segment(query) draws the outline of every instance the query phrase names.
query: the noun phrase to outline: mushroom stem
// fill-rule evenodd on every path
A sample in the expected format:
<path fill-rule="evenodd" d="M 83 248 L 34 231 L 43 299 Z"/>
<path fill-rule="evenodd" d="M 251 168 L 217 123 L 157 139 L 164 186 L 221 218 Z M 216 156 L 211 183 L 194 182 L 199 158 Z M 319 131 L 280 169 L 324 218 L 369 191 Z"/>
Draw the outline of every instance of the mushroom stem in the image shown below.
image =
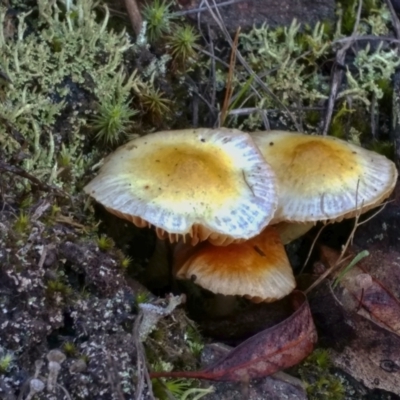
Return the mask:
<path fill-rule="evenodd" d="M 228 295 L 216 294 L 213 300 L 212 314 L 216 317 L 222 317 L 226 316 L 230 314 L 234 311 L 236 304 L 236 296 L 230 295 Z"/>
<path fill-rule="evenodd" d="M 146 283 L 153 289 L 162 287 L 167 285 L 170 280 L 171 252 L 171 244 L 166 240 L 160 239 L 157 237 L 153 253 L 149 261 L 148 265 L 146 269 Z"/>

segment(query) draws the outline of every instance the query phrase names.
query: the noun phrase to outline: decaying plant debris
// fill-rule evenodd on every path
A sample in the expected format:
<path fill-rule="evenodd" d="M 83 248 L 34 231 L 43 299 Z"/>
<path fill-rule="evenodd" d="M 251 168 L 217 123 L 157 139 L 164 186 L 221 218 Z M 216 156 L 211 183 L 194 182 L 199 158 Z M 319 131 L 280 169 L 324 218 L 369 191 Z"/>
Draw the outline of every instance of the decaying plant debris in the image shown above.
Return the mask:
<path fill-rule="evenodd" d="M 221 15 L 225 6 L 209 1 L 196 15 L 195 25 L 180 4 L 159 1 L 137 2 L 143 18 L 142 28 L 133 32 L 120 4 L 111 1 L 96 3 L 91 0 L 39 1 L 1 0 L 0 11 L 0 397 L 6 399 L 108 399 L 217 398 L 226 386 L 190 381 L 150 379 L 150 371 L 201 370 L 200 357 L 205 339 L 184 312 L 185 297 L 167 294 L 178 289 L 170 275 L 152 255 L 156 240 L 150 231 L 143 232 L 91 205 L 82 191 L 105 156 L 136 133 L 142 135 L 156 130 L 219 125 L 246 130 L 285 129 L 328 134 L 354 142 L 392 157 L 399 164 L 398 106 L 397 77 L 400 25 L 390 1 L 336 1 L 336 16 L 329 12 L 328 19 L 307 27 L 300 20 L 283 27 L 258 26 L 240 33 L 230 27 L 228 32 Z M 269 382 L 285 381 L 286 389 L 300 398 L 329 395 L 338 400 L 352 391 L 367 394 L 367 389 L 334 370 L 332 362 L 339 360 L 342 342 L 332 354 L 321 348 L 302 364 L 289 372 L 298 378 L 276 377 Z M 235 342 L 272 326 L 287 317 L 287 303 L 263 306 L 240 304 L 238 312 L 226 319 L 213 320 L 206 312 L 213 300 L 191 286 L 185 300 L 189 309 L 195 302 L 202 330 L 222 339 L 221 332 L 229 330 L 228 339 Z M 256 398 L 268 392 L 249 387 Z M 202 24 L 205 11 L 214 25 Z M 269 315 L 267 324 L 261 324 L 260 315 Z M 378 386 L 398 395 L 388 384 Z M 398 221 L 397 211 L 386 218 Z M 356 307 L 366 308 L 361 296 Z M 375 234 L 388 241 L 384 231 Z M 323 323 L 317 318 L 317 327 L 327 328 Z M 362 376 L 362 368 L 357 369 L 357 380 Z M 357 351 L 351 346 L 343 355 Z M 357 319 L 358 327 L 368 322 Z M 318 316 L 313 302 L 310 309 Z"/>

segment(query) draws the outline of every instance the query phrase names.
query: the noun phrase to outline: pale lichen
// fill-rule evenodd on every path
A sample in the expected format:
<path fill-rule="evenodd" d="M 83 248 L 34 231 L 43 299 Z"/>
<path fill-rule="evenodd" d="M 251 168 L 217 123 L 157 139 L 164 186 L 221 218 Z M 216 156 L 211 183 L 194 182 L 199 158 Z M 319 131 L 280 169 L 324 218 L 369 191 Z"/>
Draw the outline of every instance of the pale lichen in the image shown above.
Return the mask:
<path fill-rule="evenodd" d="M 91 116 L 96 112 L 95 101 L 104 102 L 116 97 L 126 102 L 137 79 L 136 72 L 130 74 L 123 68 L 124 54 L 132 48 L 131 40 L 124 30 L 118 33 L 108 29 L 109 13 L 107 7 L 96 9 L 93 0 L 78 0 L 68 2 L 66 10 L 60 3 L 39 0 L 37 10 L 39 17 L 35 21 L 29 17 L 34 10 L 19 13 L 16 34 L 8 38 L 4 27 L 0 35 L 0 69 L 8 76 L 11 81 L 4 90 L 3 99 L 0 103 L 0 116 L 23 136 L 24 146 L 28 151 L 25 155 L 22 165 L 25 170 L 34 172 L 35 176 L 44 181 L 57 185 L 61 184 L 62 173 L 58 164 L 60 155 L 64 162 L 69 159 L 69 189 L 73 191 L 75 180 L 81 176 L 97 150 L 83 154 L 83 147 L 90 131 L 88 127 Z M 0 144 L 7 157 L 23 149 L 23 145 L 10 135 L 8 127 L 3 123 L 0 127 Z M 7 17 L 6 7 L 0 7 L 0 27 Z"/>
<path fill-rule="evenodd" d="M 332 76 L 330 72 L 338 50 L 350 40 L 349 34 L 356 25 L 355 37 L 357 42 L 348 50 L 344 64 L 336 67 L 344 69 L 345 77 L 339 87 L 335 108 L 339 113 L 343 106 L 355 111 L 354 117 L 360 119 L 360 113 L 366 114 L 362 119 L 368 119 L 371 103 L 382 99 L 389 82 L 399 64 L 398 52 L 397 48 L 378 36 L 386 36 L 391 28 L 390 13 L 384 3 L 372 0 L 363 5 L 360 22 L 355 25 L 358 2 L 345 3 L 338 11 L 338 17 L 335 30 L 332 22 L 318 22 L 314 27 L 304 26 L 295 21 L 288 27 L 271 28 L 267 26 L 255 27 L 249 32 L 239 35 L 239 52 L 251 69 L 251 74 L 242 62 L 236 61 L 232 83 L 233 92 L 228 111 L 235 111 L 227 121 L 230 126 L 252 130 L 262 128 L 265 123 L 260 110 L 271 119 L 274 126 L 299 127 L 293 125 L 293 116 L 307 132 L 320 132 L 320 122 L 323 118 L 327 100 L 330 96 Z M 223 91 L 227 86 L 228 69 L 220 66 L 214 73 L 217 91 Z M 246 109 L 250 110 L 244 118 L 244 112 L 237 112 Z M 361 40 L 362 35 L 368 35 L 366 39 Z M 347 130 L 341 125 L 341 131 Z"/>

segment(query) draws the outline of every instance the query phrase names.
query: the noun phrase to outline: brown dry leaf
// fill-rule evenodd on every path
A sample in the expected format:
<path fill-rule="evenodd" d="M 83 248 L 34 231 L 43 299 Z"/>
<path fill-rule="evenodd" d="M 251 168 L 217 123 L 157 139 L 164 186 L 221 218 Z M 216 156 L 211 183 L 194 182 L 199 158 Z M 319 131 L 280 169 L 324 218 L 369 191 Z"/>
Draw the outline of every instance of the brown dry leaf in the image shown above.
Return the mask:
<path fill-rule="evenodd" d="M 278 324 L 257 334 L 239 345 L 218 362 L 202 371 L 184 372 L 156 372 L 151 374 L 151 378 L 160 377 L 182 377 L 223 381 L 246 381 L 267 376 L 298 363 L 311 353 L 317 340 L 317 334 L 306 298 L 302 292 L 294 291 L 292 297 L 295 311 L 289 318 Z"/>
<path fill-rule="evenodd" d="M 310 304 L 315 323 L 318 328 L 320 342 L 325 348 L 329 348 L 333 364 L 370 389 L 381 389 L 393 393 L 400 394 L 400 337 L 353 311 L 347 311 L 330 288 L 330 284 L 326 280 L 310 294 Z"/>
<path fill-rule="evenodd" d="M 356 312 L 380 326 L 400 336 L 400 308 L 399 293 L 400 289 L 396 284 L 400 276 L 399 265 L 400 267 L 400 253 L 394 250 L 385 252 L 380 252 L 375 250 L 372 254 L 362 260 L 354 266 L 342 277 L 338 281 L 338 287 L 335 294 L 340 302 L 345 308 L 348 311 Z M 335 257 L 331 250 L 324 248 L 325 260 L 329 262 L 330 266 L 335 262 Z M 349 253 L 350 259 L 354 259 L 358 253 L 358 249 L 352 248 Z M 337 257 L 340 255 L 336 253 Z"/>
<path fill-rule="evenodd" d="M 333 362 L 336 366 L 342 369 L 370 389 L 380 389 L 395 393 L 400 395 L 400 338 L 397 336 L 379 327 L 375 324 L 359 315 L 354 314 L 348 316 L 348 323 L 351 323 L 352 327 L 355 331 L 356 338 L 341 350 L 332 352 Z"/>
<path fill-rule="evenodd" d="M 245 399 L 250 400 L 281 399 L 300 400 L 307 400 L 307 395 L 305 385 L 301 380 L 290 375 L 284 372 L 278 372 L 267 377 L 251 381 L 248 385 L 244 385 L 240 382 L 213 382 L 214 393 L 207 395 L 207 400 L 219 400 L 223 399 L 236 400 L 241 400 Z M 213 364 L 231 351 L 232 347 L 219 343 L 213 343 L 205 346 L 202 353 L 202 363 L 206 365 Z"/>

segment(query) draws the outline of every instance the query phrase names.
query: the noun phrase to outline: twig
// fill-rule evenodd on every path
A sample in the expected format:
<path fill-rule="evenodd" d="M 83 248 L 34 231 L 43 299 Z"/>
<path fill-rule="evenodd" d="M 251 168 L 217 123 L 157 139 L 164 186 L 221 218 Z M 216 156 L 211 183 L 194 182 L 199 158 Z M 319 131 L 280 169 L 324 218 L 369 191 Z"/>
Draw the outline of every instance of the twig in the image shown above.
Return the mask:
<path fill-rule="evenodd" d="M 309 260 L 314 249 L 316 243 L 319 237 L 323 230 L 327 225 L 323 225 L 318 232 L 313 241 L 310 248 L 306 259 L 299 273 L 299 275 L 301 275 Z"/>
<path fill-rule="evenodd" d="M 336 40 L 331 43 L 332 45 L 349 42 L 364 41 L 379 41 L 383 42 L 386 41 L 394 43 L 400 44 L 400 40 L 393 37 L 380 36 L 370 35 L 361 35 L 359 36 L 355 35 L 357 36 L 344 37 L 346 38 L 338 39 Z"/>
<path fill-rule="evenodd" d="M 56 195 L 60 197 L 66 197 L 71 198 L 71 196 L 65 192 L 58 188 L 47 184 L 43 182 L 20 167 L 18 166 L 12 165 L 0 160 L 0 172 L 6 172 L 14 174 L 27 179 L 35 186 L 40 190 L 48 192 L 52 192 Z"/>
<path fill-rule="evenodd" d="M 124 0 L 126 9 L 133 29 L 135 33 L 137 36 L 140 34 L 142 27 L 143 22 L 141 14 L 138 6 L 136 0 Z"/>
<path fill-rule="evenodd" d="M 191 14 L 200 13 L 208 10 L 208 7 L 204 7 L 200 6 L 200 7 L 193 9 L 182 11 L 181 11 L 174 13 L 174 14 L 178 16 L 182 16 Z M 223 2 L 210 6 L 212 8 L 222 7 L 234 4 L 240 3 L 246 1 L 250 1 L 248 0 L 231 0 Z"/>
<path fill-rule="evenodd" d="M 331 89 L 322 131 L 322 135 L 326 136 L 328 132 L 332 118 L 335 103 L 343 77 L 344 72 L 342 66 L 344 64 L 347 51 L 352 45 L 354 42 L 353 38 L 356 37 L 356 34 L 360 20 L 363 0 L 359 0 L 357 15 L 352 34 L 348 41 L 344 45 L 341 49 L 337 51 L 335 63 L 333 70 L 331 85 Z"/>
<path fill-rule="evenodd" d="M 392 121 L 391 134 L 391 140 L 393 141 L 395 152 L 395 161 L 397 166 L 400 167 L 400 72 L 397 70 L 394 76 L 393 99 Z M 386 0 L 386 3 L 390 11 L 391 15 L 392 23 L 394 27 L 397 39 L 400 39 L 400 22 L 398 17 L 390 0 Z M 400 50 L 400 43 L 397 43 L 398 54 Z"/>
<path fill-rule="evenodd" d="M 146 359 L 144 347 L 140 339 L 140 326 L 142 322 L 143 318 L 143 313 L 140 311 L 135 321 L 133 329 L 133 340 L 137 355 L 137 381 L 135 393 L 135 400 L 143 400 L 143 393 L 145 382 L 147 385 L 148 392 L 150 399 L 155 399 L 152 389 L 152 385 L 151 381 L 147 367 Z"/>
<path fill-rule="evenodd" d="M 64 393 L 67 399 L 68 400 L 72 400 L 72 399 L 69 393 L 66 388 L 62 385 L 61 384 L 57 384 L 57 387 L 61 389 Z"/>
<path fill-rule="evenodd" d="M 214 115 L 216 114 L 216 110 L 213 106 L 204 96 L 200 94 L 196 85 L 196 83 L 191 77 L 187 75 L 185 78 L 185 84 L 190 88 L 193 90 L 194 87 L 195 89 L 193 93 L 193 94 L 203 101 L 208 107 L 211 113 Z"/>

